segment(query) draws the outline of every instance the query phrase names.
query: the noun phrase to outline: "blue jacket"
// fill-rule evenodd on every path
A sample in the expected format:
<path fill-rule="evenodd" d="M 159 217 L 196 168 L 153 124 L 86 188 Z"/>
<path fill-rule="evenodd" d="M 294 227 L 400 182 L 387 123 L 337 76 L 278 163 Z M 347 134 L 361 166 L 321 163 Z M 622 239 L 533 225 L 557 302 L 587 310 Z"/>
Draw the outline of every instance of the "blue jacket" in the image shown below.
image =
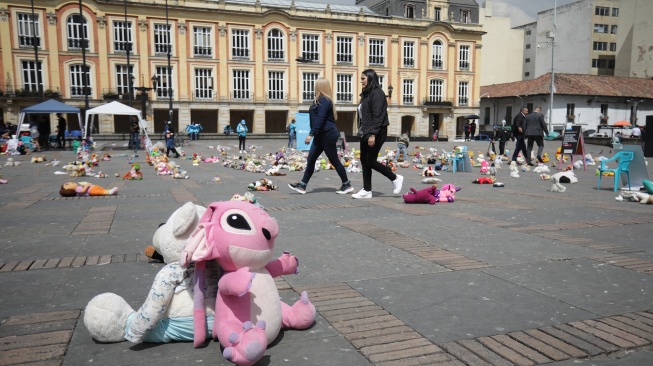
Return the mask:
<path fill-rule="evenodd" d="M 203 129 L 201 125 L 199 124 L 191 124 L 187 126 L 186 131 L 186 132 L 191 133 L 198 133 Z"/>
<path fill-rule="evenodd" d="M 248 131 L 248 129 L 246 125 L 244 120 L 242 120 L 240 124 L 238 124 L 236 132 L 237 132 L 239 136 L 241 136 L 245 137 Z"/>
<path fill-rule="evenodd" d="M 309 135 L 315 136 L 319 134 L 330 130 L 336 128 L 336 124 L 333 112 L 333 105 L 332 101 L 322 95 L 318 100 L 318 103 L 314 103 L 309 109 L 310 125 L 310 130 Z"/>

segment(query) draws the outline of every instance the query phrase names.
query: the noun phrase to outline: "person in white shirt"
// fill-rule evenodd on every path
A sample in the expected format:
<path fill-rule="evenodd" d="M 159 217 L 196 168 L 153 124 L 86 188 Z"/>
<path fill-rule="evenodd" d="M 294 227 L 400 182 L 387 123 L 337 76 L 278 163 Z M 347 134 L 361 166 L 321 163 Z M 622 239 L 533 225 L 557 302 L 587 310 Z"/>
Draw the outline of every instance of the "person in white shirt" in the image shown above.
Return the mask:
<path fill-rule="evenodd" d="M 641 130 L 639 126 L 635 125 L 632 131 L 631 137 L 639 139 L 641 136 Z"/>

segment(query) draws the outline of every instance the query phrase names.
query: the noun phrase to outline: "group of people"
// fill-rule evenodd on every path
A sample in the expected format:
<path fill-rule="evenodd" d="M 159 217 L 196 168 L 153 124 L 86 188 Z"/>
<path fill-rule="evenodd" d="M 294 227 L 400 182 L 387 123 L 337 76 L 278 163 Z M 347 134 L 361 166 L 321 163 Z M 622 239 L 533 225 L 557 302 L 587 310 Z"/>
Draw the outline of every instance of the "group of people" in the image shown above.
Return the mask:
<path fill-rule="evenodd" d="M 539 163 L 543 163 L 542 155 L 544 147 L 544 137 L 549 134 L 548 128 L 543 115 L 541 112 L 541 107 L 535 107 L 533 112 L 529 113 L 528 107 L 522 107 L 519 113 L 514 117 L 512 127 L 512 134 L 516 141 L 516 145 L 511 160 L 516 162 L 519 152 L 523 154 L 526 163 L 530 166 L 535 165 L 531 159 L 534 144 L 537 144 L 538 148 L 536 158 Z"/>
<path fill-rule="evenodd" d="M 403 176 L 395 174 L 389 167 L 377 161 L 377 157 L 387 137 L 387 128 L 389 124 L 386 95 L 380 86 L 378 76 L 374 70 L 368 69 L 361 74 L 361 83 L 362 89 L 361 98 L 358 108 L 358 135 L 360 139 L 360 158 L 363 180 L 363 188 L 351 196 L 356 199 L 363 199 L 372 198 L 372 170 L 379 172 L 393 183 L 393 194 L 399 194 L 402 188 Z M 302 180 L 288 185 L 291 189 L 301 194 L 305 194 L 307 186 L 314 172 L 316 162 L 321 153 L 325 153 L 341 179 L 341 187 L 335 192 L 342 195 L 355 191 L 347 176 L 346 171 L 338 157 L 337 150 L 337 143 L 340 135 L 336 127 L 337 113 L 333 99 L 333 94 L 330 82 L 325 77 L 319 77 L 315 83 L 315 100 L 309 109 L 310 131 L 304 142 L 308 145 L 312 143 L 308 156 L 306 167 Z"/>
<path fill-rule="evenodd" d="M 465 141 L 470 141 L 475 138 L 476 128 L 476 124 L 473 120 L 471 121 L 468 120 L 464 127 Z"/>

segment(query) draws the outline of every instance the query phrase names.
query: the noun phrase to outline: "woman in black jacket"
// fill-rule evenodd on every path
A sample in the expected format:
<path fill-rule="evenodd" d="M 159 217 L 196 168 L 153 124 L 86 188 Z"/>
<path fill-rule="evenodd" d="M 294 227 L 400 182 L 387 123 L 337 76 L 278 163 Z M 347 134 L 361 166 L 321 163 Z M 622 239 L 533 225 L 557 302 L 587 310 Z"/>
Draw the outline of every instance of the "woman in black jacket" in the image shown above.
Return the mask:
<path fill-rule="evenodd" d="M 387 178 L 393 182 L 393 194 L 400 194 L 403 182 L 403 176 L 394 174 L 391 169 L 377 161 L 377 157 L 381 148 L 387 137 L 387 127 L 389 123 L 387 111 L 387 102 L 385 94 L 379 84 L 378 77 L 375 71 L 371 69 L 366 69 L 361 76 L 361 80 L 362 90 L 360 103 L 358 107 L 359 122 L 359 129 L 358 134 L 360 138 L 361 161 L 363 180 L 363 189 L 351 196 L 356 199 L 367 198 L 372 198 L 372 181 L 371 177 L 373 169 L 382 174 Z"/>

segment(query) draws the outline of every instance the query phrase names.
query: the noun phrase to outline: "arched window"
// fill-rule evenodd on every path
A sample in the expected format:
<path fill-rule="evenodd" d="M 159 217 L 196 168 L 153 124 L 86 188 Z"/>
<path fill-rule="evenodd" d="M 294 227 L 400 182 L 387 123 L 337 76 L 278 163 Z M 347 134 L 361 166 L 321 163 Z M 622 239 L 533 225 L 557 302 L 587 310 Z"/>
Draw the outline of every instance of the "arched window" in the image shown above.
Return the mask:
<path fill-rule="evenodd" d="M 67 24 L 68 49 L 80 49 L 83 47 L 88 50 L 88 27 L 85 18 L 77 14 L 75 14 L 68 17 Z"/>
<path fill-rule="evenodd" d="M 415 18 L 415 6 L 411 4 L 405 6 L 405 14 L 406 18 Z"/>
<path fill-rule="evenodd" d="M 432 68 L 435 69 L 439 69 L 439 70 L 443 69 L 443 51 L 442 42 L 439 40 L 435 40 L 432 45 Z"/>
<path fill-rule="evenodd" d="M 267 40 L 268 46 L 268 61 L 283 61 L 285 58 L 284 34 L 278 29 L 273 29 L 268 32 Z"/>

